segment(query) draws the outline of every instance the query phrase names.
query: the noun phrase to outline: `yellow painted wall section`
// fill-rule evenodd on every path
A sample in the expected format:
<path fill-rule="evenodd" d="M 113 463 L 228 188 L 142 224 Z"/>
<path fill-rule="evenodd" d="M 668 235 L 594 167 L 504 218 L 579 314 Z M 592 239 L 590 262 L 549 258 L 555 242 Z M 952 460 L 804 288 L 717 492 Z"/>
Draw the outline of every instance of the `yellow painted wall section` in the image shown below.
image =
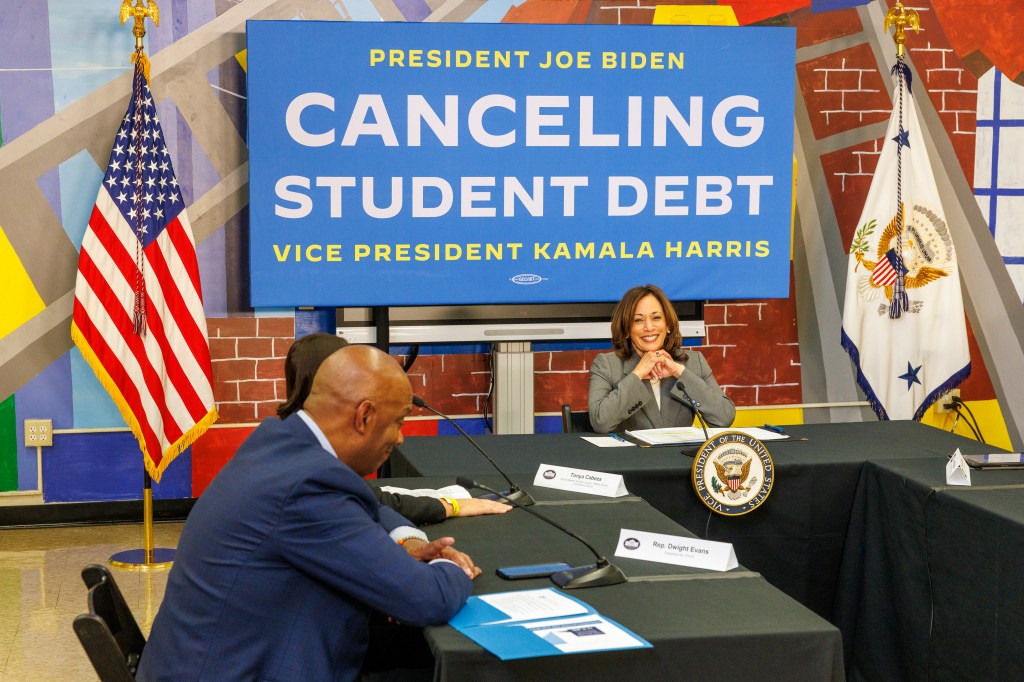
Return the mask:
<path fill-rule="evenodd" d="M 733 425 L 737 427 L 762 427 L 765 423 L 779 426 L 803 424 L 803 410 L 799 408 L 755 409 L 737 409 L 736 418 Z"/>
<path fill-rule="evenodd" d="M 4 294 L 0 299 L 0 338 L 7 335 L 43 310 L 45 306 L 2 228 L 0 226 L 0 289 Z"/>
<path fill-rule="evenodd" d="M 735 12 L 731 6 L 687 5 L 659 5 L 655 7 L 655 12 L 652 23 L 656 25 L 698 25 L 735 26 L 739 25 Z"/>
<path fill-rule="evenodd" d="M 997 399 L 977 401 L 965 401 L 976 419 L 982 435 L 988 444 L 1007 450 L 1013 449 Z M 955 412 L 938 413 L 934 405 L 925 414 L 921 422 L 948 431 L 953 428 L 957 416 Z M 971 430 L 965 422 L 966 417 L 962 417 L 956 425 L 955 433 L 970 438 L 975 438 Z M 968 418 L 971 414 L 964 410 Z"/>

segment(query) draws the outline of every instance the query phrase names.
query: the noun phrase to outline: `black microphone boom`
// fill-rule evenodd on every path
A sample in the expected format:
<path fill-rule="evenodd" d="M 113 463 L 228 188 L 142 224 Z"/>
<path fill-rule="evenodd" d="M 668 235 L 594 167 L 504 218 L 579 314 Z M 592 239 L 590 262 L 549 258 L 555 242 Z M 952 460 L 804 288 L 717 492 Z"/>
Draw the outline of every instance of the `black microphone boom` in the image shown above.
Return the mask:
<path fill-rule="evenodd" d="M 620 584 L 628 580 L 619 568 L 612 564 L 582 537 L 535 511 L 474 480 L 463 477 L 457 477 L 456 484 L 468 489 L 480 489 L 503 498 L 513 506 L 521 509 L 577 540 L 587 547 L 597 559 L 596 563 L 553 573 L 550 577 L 555 584 L 564 589 L 570 589 Z"/>
<path fill-rule="evenodd" d="M 463 436 L 470 442 L 477 451 L 484 456 L 487 460 L 505 479 L 511 488 L 504 493 L 493 493 L 508 501 L 518 501 L 521 506 L 531 505 L 535 503 L 534 499 L 517 485 L 510 478 L 499 466 L 456 422 L 446 415 L 427 405 L 423 399 L 414 395 L 411 402 L 416 406 L 425 409 L 437 415 L 452 424 L 458 431 Z"/>
<path fill-rule="evenodd" d="M 710 439 L 706 421 L 700 409 L 700 403 L 696 401 L 688 394 L 682 381 L 680 380 L 677 385 L 682 392 L 684 396 L 690 404 L 695 413 L 698 422 L 701 426 L 705 437 L 705 443 Z"/>

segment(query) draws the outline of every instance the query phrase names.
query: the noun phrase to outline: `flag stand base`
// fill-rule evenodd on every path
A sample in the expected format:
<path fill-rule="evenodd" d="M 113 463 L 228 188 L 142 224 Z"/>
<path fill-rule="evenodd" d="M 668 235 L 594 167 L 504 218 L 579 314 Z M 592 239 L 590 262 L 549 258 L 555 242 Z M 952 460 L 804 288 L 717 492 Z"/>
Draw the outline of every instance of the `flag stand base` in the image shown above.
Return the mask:
<path fill-rule="evenodd" d="M 111 565 L 117 568 L 136 571 L 155 571 L 168 569 L 172 565 L 176 553 L 176 549 L 160 548 L 153 549 L 153 528 L 152 481 L 148 471 L 144 471 L 143 509 L 144 515 L 144 548 L 123 551 L 115 554 L 108 560 Z"/>
<path fill-rule="evenodd" d="M 136 549 L 119 552 L 111 556 L 108 561 L 111 566 L 122 569 L 137 571 L 156 571 L 169 569 L 172 565 L 175 557 L 176 550 L 167 548 L 157 548 L 152 550 L 152 557 L 147 560 L 147 549 Z"/>

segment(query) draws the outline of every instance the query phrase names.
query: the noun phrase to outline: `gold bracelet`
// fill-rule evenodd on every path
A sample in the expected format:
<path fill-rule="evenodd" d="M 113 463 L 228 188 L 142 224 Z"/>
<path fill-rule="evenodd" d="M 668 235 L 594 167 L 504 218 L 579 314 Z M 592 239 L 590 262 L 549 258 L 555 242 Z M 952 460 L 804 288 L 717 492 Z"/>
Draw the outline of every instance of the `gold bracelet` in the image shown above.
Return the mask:
<path fill-rule="evenodd" d="M 460 510 L 460 506 L 458 502 L 454 498 L 448 497 L 442 498 L 442 500 L 447 503 L 452 507 L 453 512 L 452 516 L 459 516 Z"/>

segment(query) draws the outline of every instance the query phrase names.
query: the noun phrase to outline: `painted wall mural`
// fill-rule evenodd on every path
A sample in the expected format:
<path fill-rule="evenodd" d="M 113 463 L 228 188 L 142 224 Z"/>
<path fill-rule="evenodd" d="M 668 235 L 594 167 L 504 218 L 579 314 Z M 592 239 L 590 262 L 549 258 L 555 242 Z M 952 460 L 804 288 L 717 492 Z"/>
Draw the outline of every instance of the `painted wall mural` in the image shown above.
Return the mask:
<path fill-rule="evenodd" d="M 0 493 L 37 489 L 36 450 L 23 445 L 23 420 L 48 417 L 59 432 L 54 447 L 42 452 L 44 501 L 137 499 L 141 490 L 141 458 L 115 407 L 70 342 L 69 325 L 78 249 L 130 87 L 132 33 L 117 22 L 118 3 L 107 0 L 6 0 L 0 4 L 0 287 Z M 147 49 L 153 63 L 152 87 L 197 240 L 214 365 L 215 394 L 225 428 L 216 428 L 172 464 L 156 491 L 156 497 L 189 497 L 201 491 L 255 422 L 271 414 L 283 395 L 282 362 L 289 343 L 309 325 L 304 311 L 249 308 L 248 278 L 245 21 L 252 19 L 630 24 L 651 24 L 655 5 L 632 0 L 162 0 L 160 26 L 148 28 Z M 1024 285 L 1024 179 L 1008 159 L 1019 157 L 1024 140 L 1024 47 L 1005 26 L 1024 21 L 1017 0 L 989 0 L 984 3 L 920 0 L 923 32 L 910 38 L 910 60 L 939 115 L 963 173 L 971 184 L 1019 289 Z M 866 25 L 867 0 L 735 0 L 707 4 L 731 7 L 740 25 L 794 26 L 798 34 L 798 88 L 806 104 L 808 124 L 797 133 L 814 146 L 821 187 L 798 187 L 798 193 L 822 190 L 830 197 L 837 243 L 848 245 L 878 154 L 881 132 L 871 126 L 885 119 L 891 104 L 876 50 Z M 721 382 L 751 420 L 767 420 L 755 408 L 774 407 L 772 422 L 801 421 L 800 407 L 818 389 L 801 367 L 822 352 L 803 332 L 817 321 L 799 317 L 797 287 L 784 299 L 715 302 L 704 309 L 707 334 L 702 346 Z M 423 349 L 411 372 L 414 388 L 440 409 L 463 416 L 470 430 L 482 431 L 490 368 L 486 348 L 441 346 Z M 536 344 L 535 349 L 535 401 L 538 430 L 558 430 L 557 408 L 563 403 L 584 406 L 589 363 L 605 344 Z M 994 390 L 972 339 L 973 375 L 963 387 L 963 398 L 982 407 L 983 419 L 999 420 Z M 426 420 L 412 424 L 414 433 L 437 433 L 437 422 Z M 791 278 L 819 265 L 796 260 Z M 934 423 L 949 428 L 948 419 L 934 416 Z M 663 2 L 679 6 L 705 3 Z"/>

